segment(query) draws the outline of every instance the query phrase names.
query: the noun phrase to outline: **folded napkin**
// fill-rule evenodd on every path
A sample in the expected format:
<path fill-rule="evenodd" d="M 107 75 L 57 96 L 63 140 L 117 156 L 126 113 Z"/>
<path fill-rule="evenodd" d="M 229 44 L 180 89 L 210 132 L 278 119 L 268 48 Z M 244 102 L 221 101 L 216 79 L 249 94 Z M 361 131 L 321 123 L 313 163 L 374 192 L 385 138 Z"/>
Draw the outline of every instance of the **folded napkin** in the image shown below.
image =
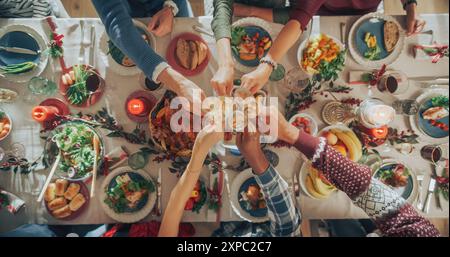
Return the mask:
<path fill-rule="evenodd" d="M 438 62 L 438 60 L 444 57 L 449 57 L 448 48 L 448 44 L 438 44 L 433 40 L 433 34 L 417 34 L 417 44 L 413 45 L 413 50 L 414 58 L 418 60 L 430 60 L 434 63 Z"/>
<path fill-rule="evenodd" d="M 25 202 L 21 199 L 15 195 L 9 192 L 2 190 L 0 190 L 0 210 L 2 207 L 6 207 L 6 208 L 10 213 L 14 214 L 18 212 L 21 208 L 25 206 Z"/>

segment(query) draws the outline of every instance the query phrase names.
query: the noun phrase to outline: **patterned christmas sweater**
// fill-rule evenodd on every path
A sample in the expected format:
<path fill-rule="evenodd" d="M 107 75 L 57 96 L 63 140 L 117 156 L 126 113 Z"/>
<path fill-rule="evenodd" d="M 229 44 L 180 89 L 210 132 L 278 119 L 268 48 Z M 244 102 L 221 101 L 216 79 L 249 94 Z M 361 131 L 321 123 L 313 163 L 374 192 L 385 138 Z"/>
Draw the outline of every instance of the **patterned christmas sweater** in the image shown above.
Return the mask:
<path fill-rule="evenodd" d="M 313 167 L 323 173 L 324 177 L 340 190 L 346 193 L 358 207 L 362 208 L 375 223 L 384 236 L 395 236 L 422 237 L 439 236 L 439 232 L 428 220 L 423 217 L 408 203 L 389 187 L 376 179 L 372 178 L 370 167 L 353 162 L 339 153 L 327 144 L 325 139 L 312 136 L 300 130 L 298 138 L 294 146 L 308 158 L 312 161 Z"/>

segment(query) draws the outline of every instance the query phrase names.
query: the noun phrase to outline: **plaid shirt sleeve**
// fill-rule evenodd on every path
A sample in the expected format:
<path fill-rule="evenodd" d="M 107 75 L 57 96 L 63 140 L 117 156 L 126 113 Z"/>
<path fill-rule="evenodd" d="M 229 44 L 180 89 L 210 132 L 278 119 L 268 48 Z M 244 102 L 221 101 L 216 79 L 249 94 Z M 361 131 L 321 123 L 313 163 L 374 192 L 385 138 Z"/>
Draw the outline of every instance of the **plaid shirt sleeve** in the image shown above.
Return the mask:
<path fill-rule="evenodd" d="M 271 165 L 262 175 L 253 175 L 261 188 L 264 194 L 268 209 L 268 215 L 270 219 L 270 232 L 272 236 L 299 236 L 300 234 L 299 226 L 301 222 L 300 212 L 296 208 L 287 183 L 278 173 Z"/>

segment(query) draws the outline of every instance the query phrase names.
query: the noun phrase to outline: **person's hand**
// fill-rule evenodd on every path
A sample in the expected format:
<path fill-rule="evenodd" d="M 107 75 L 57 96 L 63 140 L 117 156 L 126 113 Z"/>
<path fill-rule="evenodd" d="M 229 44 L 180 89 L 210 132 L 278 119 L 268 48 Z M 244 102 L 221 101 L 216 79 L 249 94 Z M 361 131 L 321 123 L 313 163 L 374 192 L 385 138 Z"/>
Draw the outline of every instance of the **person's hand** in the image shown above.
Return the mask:
<path fill-rule="evenodd" d="M 266 124 L 270 124 L 273 123 L 277 124 L 278 131 L 277 132 L 277 138 L 290 144 L 294 144 L 297 139 L 299 131 L 296 127 L 289 123 L 284 116 L 279 110 L 279 109 L 274 106 L 270 106 L 266 107 L 262 107 L 257 115 L 264 116 L 266 120 Z"/>
<path fill-rule="evenodd" d="M 257 69 L 249 73 L 242 76 L 241 81 L 241 87 L 248 90 L 253 94 L 254 94 L 264 86 L 269 79 L 270 76 L 272 71 L 273 70 L 271 66 L 265 63 L 261 63 L 257 68 Z"/>
<path fill-rule="evenodd" d="M 407 30 L 407 36 L 410 36 L 421 32 L 424 28 L 426 24 L 426 22 L 418 17 L 417 13 L 416 12 L 416 8 L 415 4 L 412 4 L 407 7 L 407 18 L 406 22 Z"/>
<path fill-rule="evenodd" d="M 188 167 L 192 170 L 197 171 L 201 170 L 204 161 L 210 149 L 218 142 L 223 139 L 223 132 L 218 132 L 217 125 L 212 123 L 209 123 L 198 133 L 194 144 L 191 159 Z"/>
<path fill-rule="evenodd" d="M 260 141 L 260 134 L 257 132 L 249 132 L 246 130 L 243 132 L 237 133 L 236 138 L 236 144 L 239 150 L 244 157 L 247 162 L 253 170 L 257 174 L 264 172 L 269 167 L 269 163 L 264 154 L 261 148 Z"/>
<path fill-rule="evenodd" d="M 173 27 L 174 17 L 171 8 L 166 6 L 161 10 L 154 15 L 148 25 L 148 30 L 157 36 L 160 37 L 164 36 L 168 34 L 172 31 Z"/>
<path fill-rule="evenodd" d="M 211 85 L 212 87 L 219 96 L 228 96 L 230 95 L 233 88 L 233 84 L 234 70 L 233 68 L 223 67 L 219 67 L 219 68 L 211 80 Z"/>

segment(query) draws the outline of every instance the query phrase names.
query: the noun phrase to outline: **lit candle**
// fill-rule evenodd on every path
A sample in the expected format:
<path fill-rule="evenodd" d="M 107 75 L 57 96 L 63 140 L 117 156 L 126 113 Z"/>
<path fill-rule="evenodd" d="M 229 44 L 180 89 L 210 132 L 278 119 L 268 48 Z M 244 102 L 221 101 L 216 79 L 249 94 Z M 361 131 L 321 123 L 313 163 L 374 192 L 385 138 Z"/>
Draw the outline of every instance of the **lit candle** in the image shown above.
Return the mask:
<path fill-rule="evenodd" d="M 42 122 L 52 120 L 59 114 L 59 109 L 53 106 L 37 106 L 32 109 L 32 118 L 37 121 L 40 122 Z"/>
<path fill-rule="evenodd" d="M 367 121 L 371 124 L 376 127 L 380 127 L 384 126 L 388 124 L 394 119 L 395 115 L 395 111 L 392 107 L 385 105 L 372 105 L 374 106 L 370 106 L 366 109 L 365 116 L 367 117 Z"/>
<path fill-rule="evenodd" d="M 145 115 L 147 111 L 147 104 L 142 99 L 138 98 L 134 98 L 129 101 L 127 105 L 128 112 L 134 115 Z"/>
<path fill-rule="evenodd" d="M 375 128 L 371 129 L 369 132 L 370 136 L 372 136 L 378 139 L 385 139 L 388 134 L 388 127 L 386 126 L 381 126 L 383 127 Z"/>

